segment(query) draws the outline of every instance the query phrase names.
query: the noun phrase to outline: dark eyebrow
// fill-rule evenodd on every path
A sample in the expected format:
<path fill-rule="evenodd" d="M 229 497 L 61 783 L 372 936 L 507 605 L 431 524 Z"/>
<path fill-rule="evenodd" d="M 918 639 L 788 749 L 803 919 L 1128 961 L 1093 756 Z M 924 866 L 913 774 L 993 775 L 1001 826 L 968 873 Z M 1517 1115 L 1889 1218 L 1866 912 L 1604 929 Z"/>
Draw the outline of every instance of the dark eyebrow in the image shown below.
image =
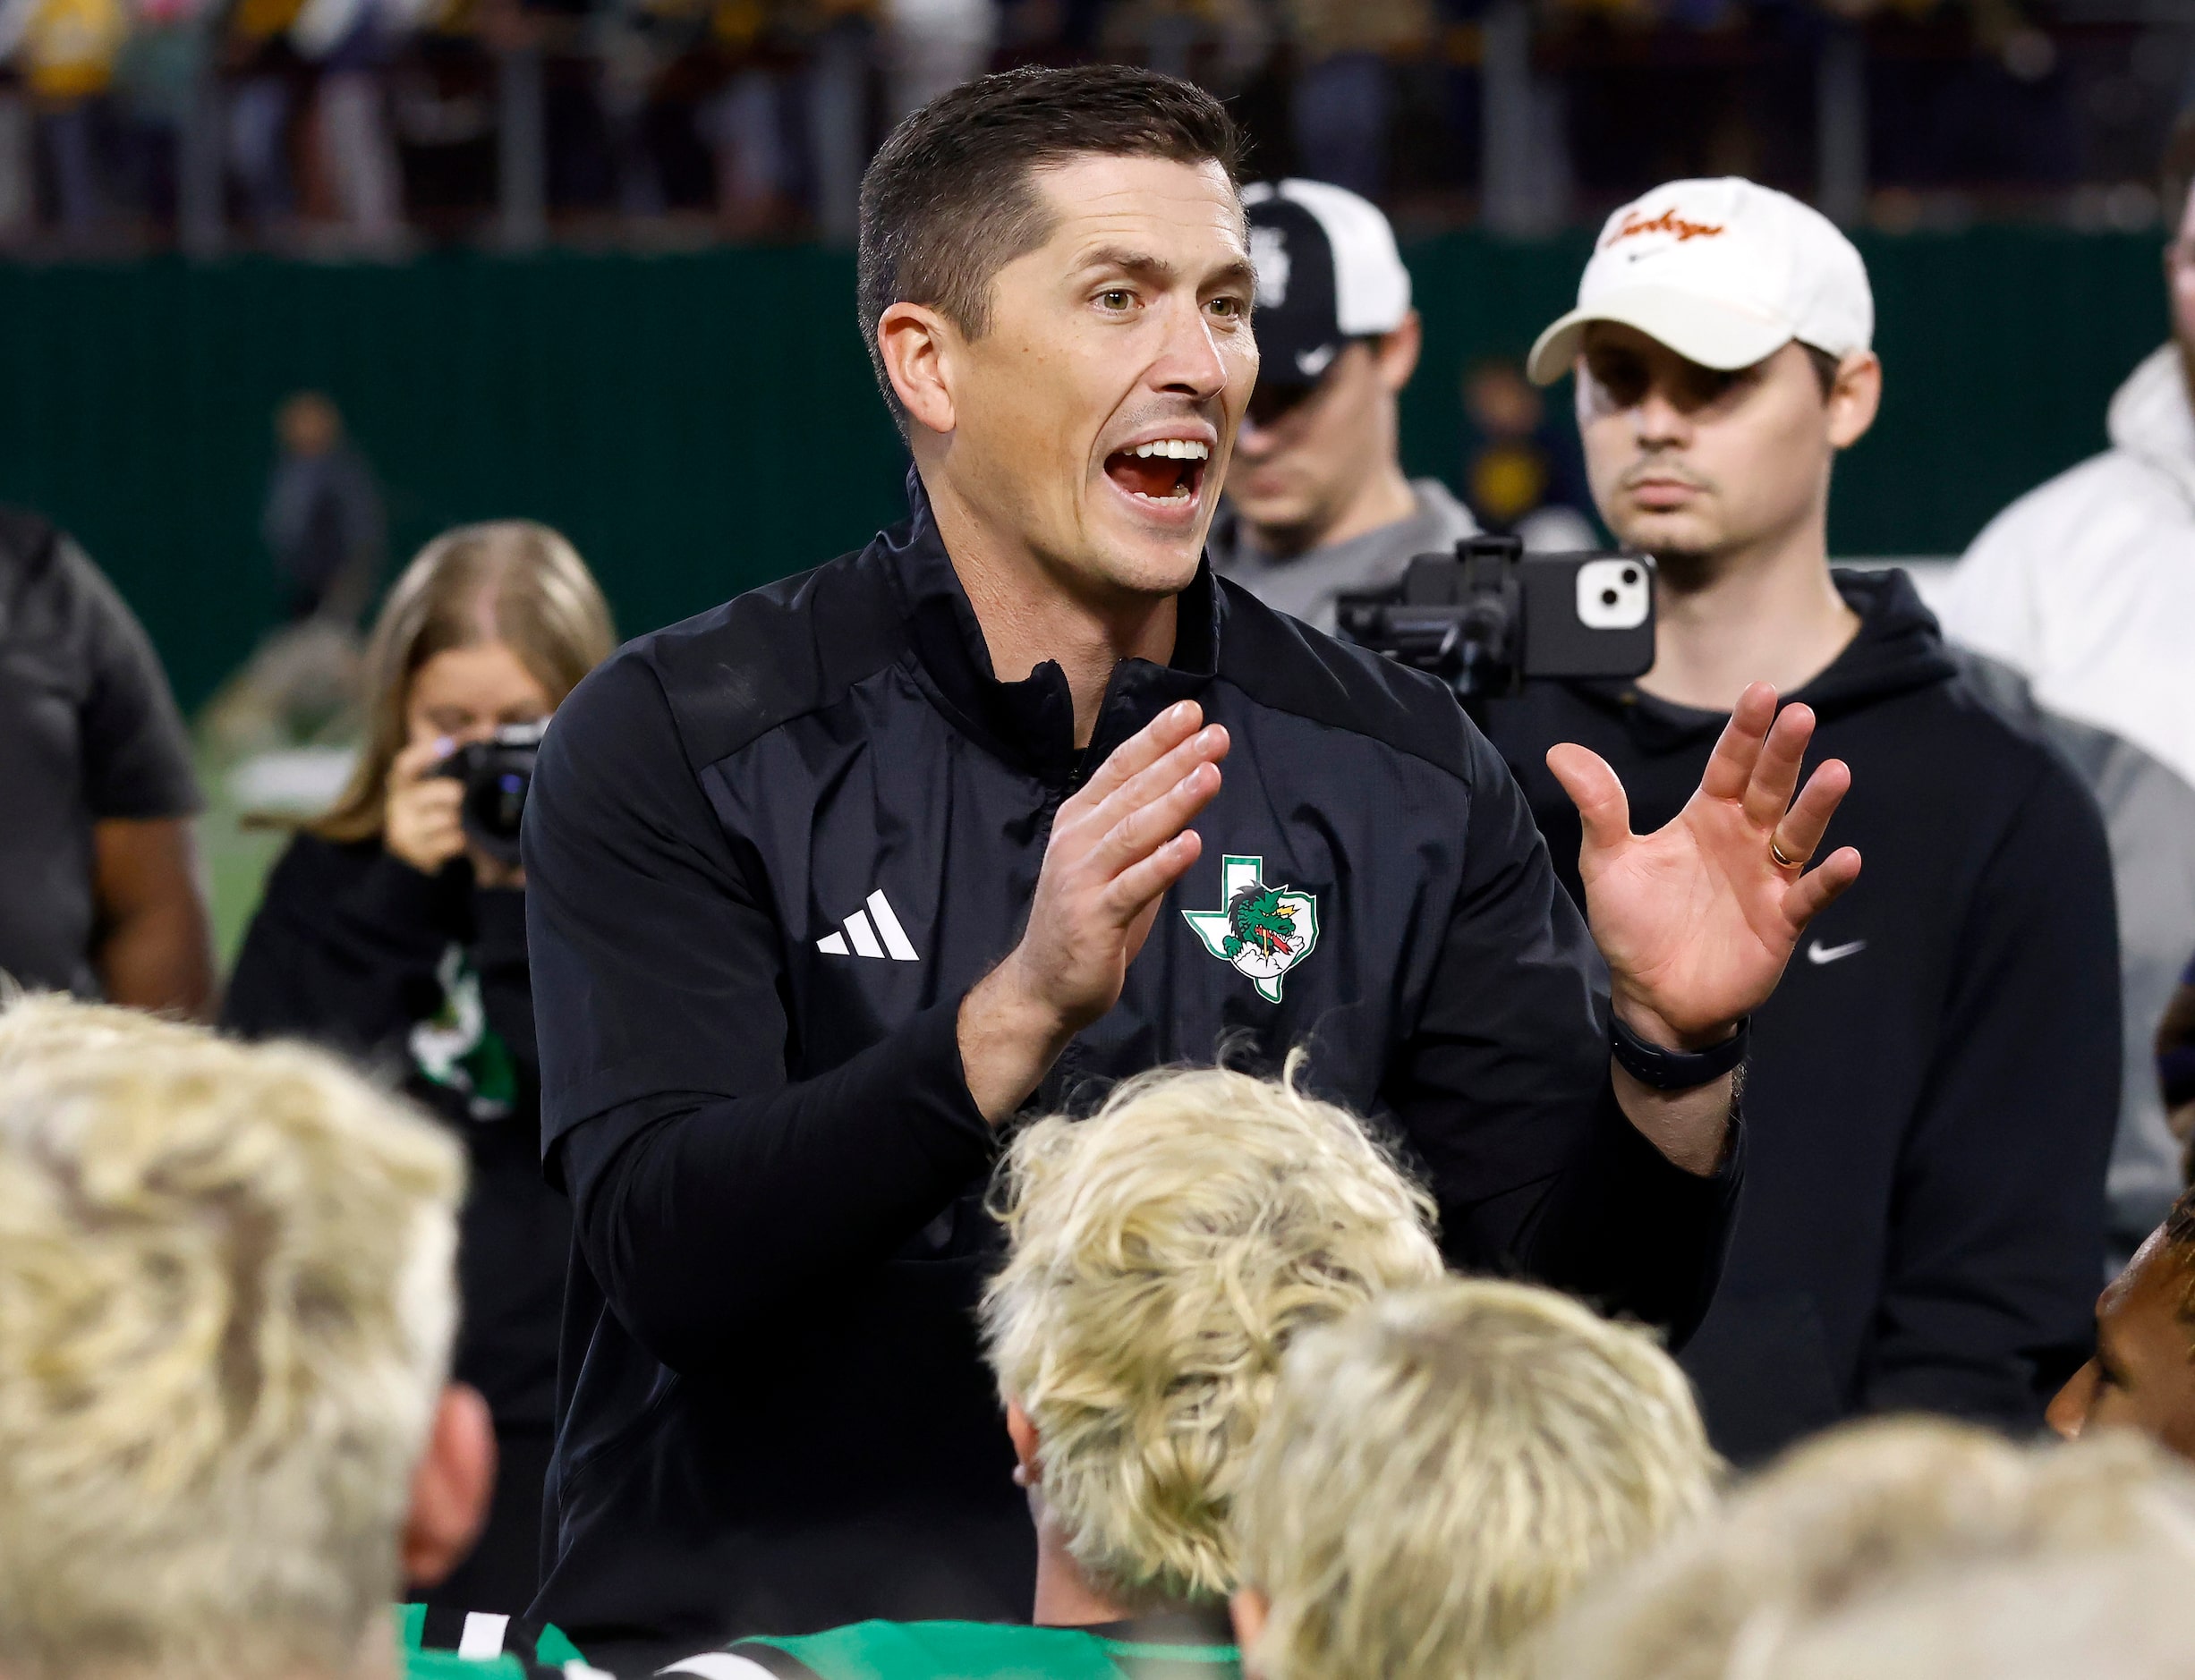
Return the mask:
<path fill-rule="evenodd" d="M 1126 247 L 1102 245 L 1086 253 L 1082 265 L 1085 268 L 1110 268 L 1159 286 L 1175 281 L 1179 272 L 1165 259 Z M 1255 270 L 1248 259 L 1238 258 L 1229 262 L 1212 277 L 1216 283 L 1247 286 L 1255 284 Z"/>
<path fill-rule="evenodd" d="M 1172 280 L 1177 272 L 1171 264 L 1160 258 L 1126 247 L 1101 245 L 1086 253 L 1081 265 L 1085 268 L 1112 268 L 1134 277 L 1161 283 Z"/>
<path fill-rule="evenodd" d="M 1225 265 L 1214 276 L 1215 282 L 1229 283 L 1246 288 L 1255 289 L 1255 273 L 1254 266 L 1246 259 L 1237 259 Z"/>

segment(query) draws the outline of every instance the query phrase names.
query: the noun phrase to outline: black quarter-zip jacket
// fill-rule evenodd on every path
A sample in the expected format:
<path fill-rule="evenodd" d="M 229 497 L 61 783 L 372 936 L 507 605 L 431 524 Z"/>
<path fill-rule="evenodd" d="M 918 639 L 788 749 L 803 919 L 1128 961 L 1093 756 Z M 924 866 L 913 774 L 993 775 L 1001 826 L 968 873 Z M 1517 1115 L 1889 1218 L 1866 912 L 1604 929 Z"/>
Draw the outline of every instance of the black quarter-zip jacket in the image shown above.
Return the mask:
<path fill-rule="evenodd" d="M 1001 683 L 919 490 L 911 520 L 859 552 L 634 642 L 580 685 L 548 732 L 524 826 L 547 1162 L 576 1209 L 540 1614 L 612 1667 L 749 1633 L 795 1633 L 869 1617 L 1020 1619 L 1029 1608 L 1034 1541 L 971 1314 L 997 1239 L 981 1202 L 998 1141 L 968 1096 L 956 1039 L 959 1000 L 1019 939 L 1054 812 L 1091 768 L 1170 703 L 1193 696 L 1233 737 L 1195 869 L 1167 896 L 1115 1007 L 1070 1044 L 1030 1107 L 1080 1108 L 1118 1078 L 1170 1063 L 1279 1067 L 1291 1046 L 1308 1048 L 1308 1086 L 1388 1126 L 1434 1189 L 1455 1263 L 1527 1272 L 1685 1334 L 1711 1294 L 1740 1167 L 1701 1180 L 1673 1168 L 1623 1120 L 1609 1083 L 1607 976 L 1505 767 L 1440 684 L 1307 630 L 1202 569 L 1181 598 L 1172 662 L 1118 666 L 1086 751 L 1074 746 L 1070 693 L 1056 664 Z M 1229 960 L 1229 899 L 1253 878 L 1278 893 Z"/>
<path fill-rule="evenodd" d="M 2039 1428 L 2049 1395 L 2086 1355 L 2104 1254 L 2105 1176 L 2119 1101 L 2119 986 L 2111 859 L 2100 815 L 2077 774 L 2029 727 L 1999 714 L 1961 675 L 1905 574 L 1837 571 L 1834 581 L 1862 624 L 1842 654 L 1787 700 L 1808 702 L 1819 720 L 1806 766 L 1841 757 L 1854 778 L 1823 845 L 1858 845 L 1865 866 L 1857 886 L 1814 922 L 1773 998 L 1756 1014 L 1747 1079 L 1748 1181 L 1718 1296 L 1684 1354 L 1718 1447 L 1748 1462 L 1853 1413 L 1918 1409 L 1964 1415 L 2019 1431 Z M 1578 892 L 1578 818 L 1543 761 L 1551 744 L 1578 742 L 1605 757 L 1623 781 L 1638 832 L 1666 823 L 1692 793 L 1726 717 L 1661 702 L 1626 683 L 1545 684 L 1490 708 L 1491 735 L 1516 768 L 1570 890 Z"/>

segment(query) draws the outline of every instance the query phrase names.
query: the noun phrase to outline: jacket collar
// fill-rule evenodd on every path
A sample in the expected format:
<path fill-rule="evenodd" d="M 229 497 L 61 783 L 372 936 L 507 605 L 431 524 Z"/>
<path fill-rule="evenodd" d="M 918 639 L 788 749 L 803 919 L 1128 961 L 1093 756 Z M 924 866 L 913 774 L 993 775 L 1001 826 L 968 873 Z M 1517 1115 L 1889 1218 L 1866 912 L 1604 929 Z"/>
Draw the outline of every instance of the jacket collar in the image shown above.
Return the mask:
<path fill-rule="evenodd" d="M 946 549 L 918 475 L 910 468 L 906 483 L 911 518 L 877 539 L 901 594 L 917 680 L 958 729 L 1001 759 L 1054 785 L 1076 783 L 1119 745 L 1173 702 L 1202 693 L 1216 669 L 1221 602 L 1205 560 L 1178 597 L 1176 649 L 1165 666 L 1143 659 L 1121 660 L 1110 676 L 1090 747 L 1079 751 L 1074 744 L 1072 699 L 1063 670 L 1056 661 L 1042 661 L 1025 679 L 1004 683 L 997 677 L 983 632 Z"/>
<path fill-rule="evenodd" d="M 1174 1605 L 1149 1609 L 1124 1620 L 1085 1625 L 1080 1631 L 1114 1642 L 1216 1648 L 1233 1647 L 1236 1636 L 1226 1605 Z"/>

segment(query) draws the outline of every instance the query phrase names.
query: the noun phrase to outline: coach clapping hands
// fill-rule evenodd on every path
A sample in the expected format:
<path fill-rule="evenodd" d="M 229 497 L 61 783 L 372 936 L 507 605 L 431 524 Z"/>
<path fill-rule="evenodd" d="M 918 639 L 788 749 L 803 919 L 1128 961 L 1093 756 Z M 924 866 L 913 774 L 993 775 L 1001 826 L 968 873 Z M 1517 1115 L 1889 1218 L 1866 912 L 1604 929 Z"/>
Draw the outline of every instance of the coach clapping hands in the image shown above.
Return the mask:
<path fill-rule="evenodd" d="M 1030 1603 L 1030 1532 L 968 1327 L 996 1233 L 983 1203 L 1001 1122 L 1033 1108 L 1073 1109 L 1127 1076 L 1226 1055 L 1274 1071 L 1298 1048 L 1312 1090 L 1395 1124 L 1425 1169 L 1451 1264 L 1526 1271 L 1686 1336 L 1712 1292 L 1742 1167 L 1730 1123 L 1741 1017 L 1774 987 L 1805 916 L 1852 878 L 1849 856 L 1799 877 L 1844 784 L 1828 768 L 1791 805 L 1808 719 L 1747 710 L 1692 810 L 1656 835 L 1631 837 L 1606 767 L 1567 765 L 1595 818 L 1593 916 L 1616 971 L 1614 991 L 1506 768 L 1439 683 L 1323 637 L 1212 576 L 1203 546 L 1258 365 L 1251 265 L 1226 113 L 1194 87 L 1130 68 L 991 76 L 943 96 L 900 126 L 864 183 L 861 308 L 881 385 L 912 450 L 911 519 L 862 551 L 632 644 L 572 697 L 544 744 L 525 835 L 548 1170 L 571 1192 L 578 1243 L 564 1345 L 576 1353 L 549 1486 L 557 1557 L 538 1605 L 599 1661 L 631 1667 L 744 1627 L 793 1632 L 878 1617 L 1010 1619 Z"/>
<path fill-rule="evenodd" d="M 959 1012 L 959 1043 L 970 1093 L 987 1119 L 996 1122 L 1012 1112 L 1033 1091 L 1072 1036 L 1112 1008 L 1166 894 L 1199 858 L 1202 841 L 1187 826 L 1218 793 L 1229 735 L 1220 725 L 1204 726 L 1202 708 L 1185 700 L 1168 709 L 1111 754 L 1081 790 L 1062 802 L 1043 858 L 1025 932 L 1006 961 L 970 991 Z"/>

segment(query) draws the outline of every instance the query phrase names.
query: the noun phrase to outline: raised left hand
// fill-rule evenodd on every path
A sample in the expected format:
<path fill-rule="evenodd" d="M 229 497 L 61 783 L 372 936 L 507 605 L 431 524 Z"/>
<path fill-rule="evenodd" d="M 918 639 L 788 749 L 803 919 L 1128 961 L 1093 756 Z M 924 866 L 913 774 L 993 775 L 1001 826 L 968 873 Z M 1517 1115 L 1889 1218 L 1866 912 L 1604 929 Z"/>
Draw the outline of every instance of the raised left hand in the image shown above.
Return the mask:
<path fill-rule="evenodd" d="M 1626 794 L 1611 766 L 1582 745 L 1562 744 L 1549 751 L 1546 763 L 1580 811 L 1584 834 L 1579 862 L 1591 930 L 1610 968 L 1614 1007 L 1632 1031 L 1669 1048 L 1698 1049 L 1727 1037 L 1738 1020 L 1766 1002 L 1809 922 L 1859 878 L 1861 857 L 1848 845 L 1808 869 L 1851 778 L 1847 766 L 1833 759 L 1819 765 L 1794 802 L 1792 795 L 1816 720 L 1803 704 L 1777 710 L 1774 689 L 1759 682 L 1743 692 L 1694 793 L 1677 818 L 1652 835 L 1631 834 Z"/>

